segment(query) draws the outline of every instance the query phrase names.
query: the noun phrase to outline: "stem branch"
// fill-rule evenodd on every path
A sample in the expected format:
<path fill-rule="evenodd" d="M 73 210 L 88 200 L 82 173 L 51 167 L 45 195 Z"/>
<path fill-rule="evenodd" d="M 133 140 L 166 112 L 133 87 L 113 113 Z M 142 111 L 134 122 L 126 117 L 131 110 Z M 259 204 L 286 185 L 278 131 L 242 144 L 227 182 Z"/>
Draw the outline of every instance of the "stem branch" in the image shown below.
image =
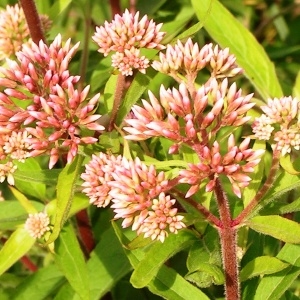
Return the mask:
<path fill-rule="evenodd" d="M 253 211 L 253 210 L 259 203 L 262 199 L 265 194 L 269 189 L 271 187 L 279 167 L 280 151 L 274 151 L 273 154 L 273 158 L 271 168 L 267 179 L 261 188 L 245 209 L 237 216 L 235 220 L 233 220 L 233 225 L 235 226 L 241 224 Z"/>

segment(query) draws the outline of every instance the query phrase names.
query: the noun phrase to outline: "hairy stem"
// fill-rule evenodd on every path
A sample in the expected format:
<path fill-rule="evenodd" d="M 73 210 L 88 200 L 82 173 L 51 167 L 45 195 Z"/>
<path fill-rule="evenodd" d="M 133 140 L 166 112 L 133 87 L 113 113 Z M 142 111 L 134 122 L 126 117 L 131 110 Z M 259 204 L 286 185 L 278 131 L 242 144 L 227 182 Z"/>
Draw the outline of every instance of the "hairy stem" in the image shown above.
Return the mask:
<path fill-rule="evenodd" d="M 232 222 L 228 200 L 220 183 L 219 179 L 216 179 L 215 192 L 216 197 L 221 221 L 222 225 L 219 229 L 219 233 L 221 245 L 222 253 L 223 267 L 225 274 L 225 286 L 226 300 L 240 300 L 240 292 L 238 272 L 238 265 L 236 243 L 237 233 L 237 229 L 232 226 Z"/>
<path fill-rule="evenodd" d="M 267 179 L 263 185 L 255 196 L 251 201 L 235 220 L 233 220 L 233 225 L 235 226 L 240 224 L 252 213 L 254 208 L 259 204 L 263 197 L 272 185 L 276 176 L 279 167 L 280 151 L 274 151 L 273 154 L 273 158 L 271 168 Z"/>
<path fill-rule="evenodd" d="M 21 5 L 27 22 L 31 37 L 34 43 L 38 44 L 41 40 L 45 41 L 44 33 L 43 32 L 40 19 L 38 14 L 34 0 L 20 0 Z"/>

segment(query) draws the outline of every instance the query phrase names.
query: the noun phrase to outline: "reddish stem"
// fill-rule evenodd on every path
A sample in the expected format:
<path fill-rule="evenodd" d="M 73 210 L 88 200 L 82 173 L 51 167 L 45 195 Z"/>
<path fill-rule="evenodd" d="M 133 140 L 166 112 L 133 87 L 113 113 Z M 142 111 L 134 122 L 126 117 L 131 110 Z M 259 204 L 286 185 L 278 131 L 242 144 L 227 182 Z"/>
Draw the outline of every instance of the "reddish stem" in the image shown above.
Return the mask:
<path fill-rule="evenodd" d="M 39 269 L 38 268 L 27 256 L 23 256 L 20 260 L 25 267 L 29 270 L 33 272 L 35 272 Z"/>
<path fill-rule="evenodd" d="M 41 40 L 45 41 L 44 33 L 43 32 L 40 19 L 38 14 L 34 0 L 20 0 L 21 5 L 27 22 L 31 37 L 34 43 L 38 44 Z"/>
<path fill-rule="evenodd" d="M 228 203 L 228 200 L 220 183 L 219 179 L 216 179 L 215 192 L 219 210 L 220 218 L 222 225 L 219 229 L 219 233 L 221 245 L 222 253 L 223 267 L 225 274 L 225 286 L 226 300 L 240 300 L 240 293 L 238 269 L 238 262 L 236 252 L 236 244 L 237 228 L 232 226 L 232 222 L 230 210 Z"/>
<path fill-rule="evenodd" d="M 121 14 L 122 9 L 121 8 L 120 1 L 118 0 L 110 0 L 110 4 L 111 8 L 112 18 L 113 18 L 115 14 Z"/>
<path fill-rule="evenodd" d="M 88 215 L 86 210 L 80 210 L 76 215 L 77 222 L 78 226 L 79 234 L 84 247 L 88 255 L 94 249 L 95 245 L 91 227 L 89 221 Z"/>
<path fill-rule="evenodd" d="M 280 151 L 274 151 L 273 154 L 273 158 L 271 168 L 267 179 L 261 188 L 255 196 L 242 212 L 233 221 L 233 226 L 236 226 L 240 224 L 252 213 L 254 208 L 258 205 L 260 201 L 272 185 L 276 176 L 279 167 Z"/>

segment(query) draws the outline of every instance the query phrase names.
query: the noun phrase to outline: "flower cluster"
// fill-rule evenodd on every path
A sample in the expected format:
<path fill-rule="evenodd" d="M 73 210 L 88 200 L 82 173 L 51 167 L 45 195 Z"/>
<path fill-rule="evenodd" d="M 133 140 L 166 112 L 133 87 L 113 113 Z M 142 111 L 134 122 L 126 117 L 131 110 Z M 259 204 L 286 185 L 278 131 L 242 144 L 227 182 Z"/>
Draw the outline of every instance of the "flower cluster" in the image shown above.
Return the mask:
<path fill-rule="evenodd" d="M 0 60 L 6 58 L 14 56 L 17 51 L 21 50 L 23 44 L 27 43 L 31 43 L 29 31 L 23 10 L 17 3 L 15 6 L 11 6 L 7 5 L 5 10 L 0 10 Z M 41 24 L 45 32 L 51 28 L 51 22 L 47 15 L 40 15 Z"/>
<path fill-rule="evenodd" d="M 228 81 L 226 78 L 219 84 L 214 78 L 209 85 L 204 85 L 199 88 L 193 98 L 190 94 L 186 85 L 182 83 L 179 88 L 167 89 L 162 85 L 160 89 L 160 101 L 155 97 L 153 93 L 149 91 L 149 97 L 150 103 L 142 99 L 143 108 L 135 104 L 132 109 L 133 117 L 128 118 L 124 121 L 129 125 L 123 128 L 130 134 L 125 137 L 131 140 L 144 140 L 150 137 L 159 136 L 165 137 L 180 143 L 184 142 L 192 145 L 198 143 L 206 143 L 221 127 L 228 126 L 239 126 L 247 122 L 251 118 L 245 116 L 248 110 L 254 106 L 254 103 L 250 103 L 253 94 L 242 96 L 242 91 L 237 89 L 235 83 L 228 87 Z M 212 101 L 212 106 L 209 111 L 209 100 Z"/>
<path fill-rule="evenodd" d="M 12 161 L 16 160 L 20 162 L 24 162 L 27 157 L 29 157 L 32 146 L 28 143 L 28 139 L 31 137 L 26 130 L 21 130 L 17 131 L 14 131 L 9 134 L 0 134 L 0 158 L 1 162 L 0 167 L 0 182 L 3 182 L 7 177 L 7 180 L 10 185 L 14 185 L 14 181 L 13 174 L 17 168 Z"/>
<path fill-rule="evenodd" d="M 123 129 L 128 133 L 126 139 L 138 141 L 147 139 L 151 137 L 163 137 L 175 142 L 169 149 L 170 154 L 177 153 L 183 143 L 189 146 L 196 152 L 199 159 L 199 164 L 190 164 L 189 169 L 180 171 L 180 183 L 187 183 L 191 186 L 186 195 L 187 198 L 196 193 L 201 183 L 207 180 L 206 191 L 212 191 L 215 186 L 215 181 L 221 174 L 226 176 L 232 184 L 232 191 L 241 198 L 241 189 L 249 184 L 251 178 L 244 173 L 251 173 L 259 162 L 263 151 L 259 150 L 255 151 L 250 148 L 250 139 L 245 139 L 240 146 L 236 146 L 233 134 L 228 138 L 228 153 L 220 153 L 220 147 L 216 139 L 218 132 L 222 127 L 235 126 L 240 126 L 249 121 L 251 117 L 245 115 L 255 104 L 250 102 L 252 98 L 252 93 L 243 97 L 241 89 L 238 90 L 236 84 L 229 85 L 227 77 L 235 75 L 242 70 L 235 65 L 235 57 L 229 54 L 228 49 L 221 50 L 216 46 L 213 50 L 211 44 L 205 46 L 200 50 L 198 45 L 189 40 L 183 45 L 180 41 L 173 47 L 168 45 L 166 54 L 160 54 L 160 62 L 154 62 L 153 66 L 160 71 L 168 74 L 176 79 L 177 75 L 185 76 L 187 82 L 181 82 L 178 88 L 167 89 L 162 85 L 160 89 L 159 99 L 149 90 L 149 101 L 142 100 L 142 106 L 134 105 L 132 109 L 132 113 L 125 121 L 126 125 Z M 198 70 L 208 66 L 212 71 L 212 77 L 198 89 L 194 83 Z"/>
<path fill-rule="evenodd" d="M 133 16 L 127 9 L 122 16 L 117 14 L 114 18 L 111 23 L 106 21 L 103 26 L 97 27 L 93 39 L 99 46 L 99 52 L 106 56 L 111 52 L 115 52 L 112 56 L 112 66 L 118 69 L 124 76 L 133 75 L 133 69 L 137 69 L 144 74 L 146 69 L 149 65 L 149 60 L 143 56 L 141 54 L 140 50 L 144 48 L 153 49 L 157 49 L 159 50 L 165 48 L 160 43 L 165 33 L 161 32 L 160 31 L 162 24 L 156 25 L 154 21 L 148 19 L 147 14 L 139 21 L 139 11 Z"/>
<path fill-rule="evenodd" d="M 127 159 L 121 156 L 116 157 L 101 153 L 97 156 L 93 155 L 92 160 L 86 165 L 85 170 L 81 177 L 85 182 L 81 185 L 84 187 L 83 192 L 90 198 L 90 202 L 100 207 L 104 207 L 110 204 L 116 214 L 115 219 L 123 218 L 122 226 L 125 228 L 131 226 L 139 235 L 143 233 L 145 237 L 151 237 L 152 240 L 159 240 L 163 242 L 168 232 L 177 233 L 177 230 L 186 227 L 182 221 L 183 217 L 177 214 L 177 208 L 173 207 L 176 201 L 166 194 L 168 188 L 168 183 L 163 172 L 158 173 L 153 165 L 148 167 L 137 158 L 133 161 Z"/>
<path fill-rule="evenodd" d="M 213 44 L 206 44 L 201 49 L 197 43 L 194 44 L 191 39 L 188 39 L 184 45 L 179 39 L 174 46 L 168 45 L 165 53 L 160 52 L 159 57 L 160 60 L 152 63 L 153 68 L 162 73 L 168 74 L 169 75 L 179 82 L 183 81 L 181 78 L 191 83 L 195 80 L 199 71 L 206 67 L 210 68 L 212 78 L 218 78 L 231 77 L 241 73 L 242 69 L 237 66 L 235 62 L 236 60 L 235 56 L 229 54 L 229 49 L 219 50 L 218 45 L 213 48 Z"/>
<path fill-rule="evenodd" d="M 201 158 L 199 164 L 189 164 L 189 169 L 180 171 L 180 178 L 179 182 L 183 183 L 187 183 L 192 186 L 187 192 L 186 197 L 189 197 L 199 190 L 199 186 L 205 179 L 209 178 L 209 182 L 206 186 L 206 191 L 212 191 L 215 186 L 215 181 L 220 175 L 224 175 L 228 178 L 232 185 L 233 192 L 240 198 L 241 196 L 241 189 L 249 185 L 251 178 L 244 173 L 251 173 L 254 171 L 254 167 L 260 162 L 260 157 L 264 152 L 264 150 L 253 150 L 249 148 L 250 138 L 246 138 L 239 146 L 236 146 L 234 136 L 230 135 L 228 139 L 228 152 L 221 155 L 219 142 L 215 141 L 212 147 L 205 146 L 201 149 L 199 149 L 198 153 Z"/>
<path fill-rule="evenodd" d="M 30 214 L 25 223 L 25 228 L 33 238 L 40 238 L 48 231 L 50 231 L 50 220 L 47 214 L 43 212 L 41 212 L 34 214 Z"/>
<path fill-rule="evenodd" d="M 255 119 L 253 126 L 253 130 L 255 137 L 261 140 L 270 140 L 273 149 L 280 151 L 283 156 L 292 151 L 292 149 L 299 150 L 300 148 L 300 103 L 298 98 L 287 97 L 268 99 L 267 106 L 262 106 L 261 108 L 264 113 L 259 117 Z"/>
<path fill-rule="evenodd" d="M 100 95 L 96 95 L 87 101 L 89 86 L 80 91 L 75 88 L 75 84 L 80 80 L 79 76 L 70 76 L 68 69 L 68 64 L 80 44 L 78 43 L 72 47 L 70 39 L 63 46 L 61 37 L 59 34 L 48 47 L 42 40 L 39 44 L 24 45 L 22 50 L 16 53 L 17 61 L 7 60 L 7 68 L 1 67 L 0 72 L 3 76 L 0 80 L 0 85 L 4 87 L 4 91 L 0 93 L 0 132 L 10 134 L 14 131 L 25 130 L 31 135 L 24 140 L 31 145 L 30 156 L 36 156 L 44 153 L 50 155 L 49 167 L 52 168 L 59 158 L 60 154 L 67 153 L 67 163 L 71 162 L 77 153 L 79 145 L 93 143 L 98 140 L 91 135 L 92 131 L 100 131 L 105 128 L 96 122 L 101 116 L 93 114 L 98 102 Z M 14 99 L 20 100 L 23 104 L 19 106 L 15 105 Z"/>

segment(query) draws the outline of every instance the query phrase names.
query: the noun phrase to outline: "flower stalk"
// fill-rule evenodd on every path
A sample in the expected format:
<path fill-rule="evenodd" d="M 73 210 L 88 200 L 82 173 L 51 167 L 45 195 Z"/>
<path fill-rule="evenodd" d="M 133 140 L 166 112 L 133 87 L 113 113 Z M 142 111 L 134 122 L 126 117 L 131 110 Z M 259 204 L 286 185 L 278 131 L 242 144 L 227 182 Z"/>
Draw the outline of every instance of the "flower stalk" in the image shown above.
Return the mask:
<path fill-rule="evenodd" d="M 23 9 L 25 16 L 29 29 L 31 37 L 34 43 L 38 44 L 40 40 L 45 41 L 45 37 L 42 28 L 41 23 L 36 7 L 34 0 L 20 0 L 21 5 Z"/>
<path fill-rule="evenodd" d="M 220 238 L 222 253 L 223 267 L 225 274 L 225 291 L 227 300 L 240 300 L 239 274 L 238 270 L 237 249 L 236 241 L 237 237 L 237 228 L 233 227 L 232 221 L 228 200 L 225 194 L 219 179 L 217 179 L 215 185 L 215 193 L 219 211 L 221 223 L 221 227 L 218 228 Z"/>

